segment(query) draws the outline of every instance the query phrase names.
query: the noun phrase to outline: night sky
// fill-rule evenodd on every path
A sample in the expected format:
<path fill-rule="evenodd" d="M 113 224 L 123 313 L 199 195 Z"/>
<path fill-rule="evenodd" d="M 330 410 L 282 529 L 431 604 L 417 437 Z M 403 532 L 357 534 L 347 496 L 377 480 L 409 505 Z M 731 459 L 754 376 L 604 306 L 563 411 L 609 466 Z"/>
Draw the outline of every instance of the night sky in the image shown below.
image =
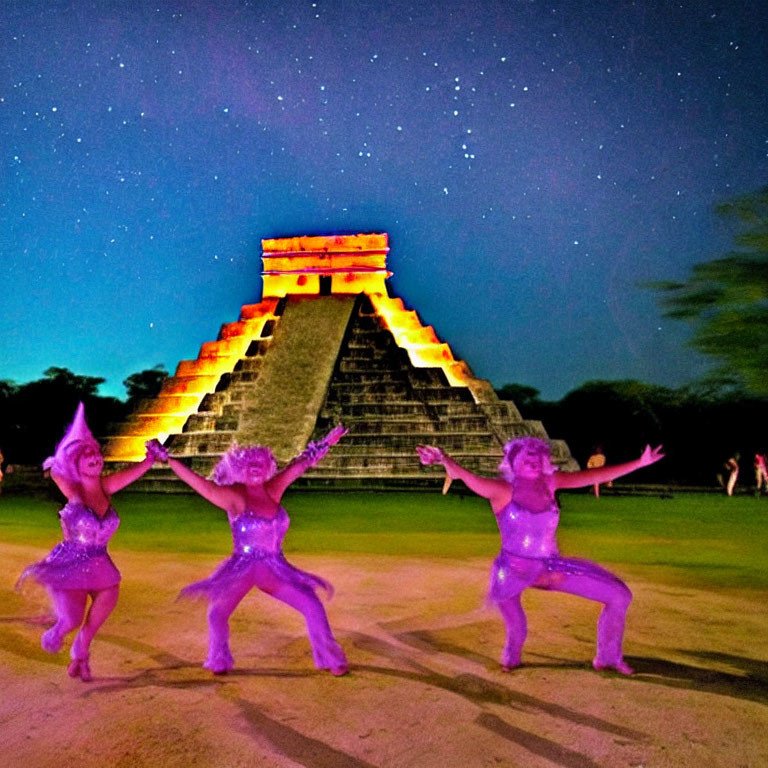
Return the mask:
<path fill-rule="evenodd" d="M 389 2 L 383 0 L 120 2 L 5 0 L 0 18 L 0 150 L 2 159 L 0 377 L 20 383 L 38 378 L 51 365 L 108 379 L 100 392 L 122 396 L 124 377 L 161 362 L 171 371 L 261 295 L 260 239 L 291 234 L 389 232 L 391 286 L 481 377 L 537 387 L 545 399 L 557 399 L 586 380 L 633 378 L 676 387 L 704 373 L 704 360 L 685 348 L 686 326 L 662 318 L 654 292 L 642 287 L 643 281 L 684 278 L 691 264 L 727 250 L 733 233 L 713 214 L 712 204 L 768 183 L 768 14 L 755 2 L 464 0 Z"/>

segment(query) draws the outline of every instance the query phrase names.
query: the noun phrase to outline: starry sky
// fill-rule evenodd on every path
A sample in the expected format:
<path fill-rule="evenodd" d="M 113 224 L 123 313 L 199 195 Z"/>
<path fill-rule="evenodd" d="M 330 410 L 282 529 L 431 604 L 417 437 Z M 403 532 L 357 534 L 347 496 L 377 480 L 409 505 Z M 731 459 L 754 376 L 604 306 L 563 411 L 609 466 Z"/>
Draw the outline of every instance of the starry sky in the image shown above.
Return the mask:
<path fill-rule="evenodd" d="M 391 286 L 477 373 L 498 387 L 510 381 L 538 388 L 545 399 L 557 399 L 589 379 L 635 379 L 677 387 L 703 374 L 706 362 L 684 346 L 687 328 L 663 317 L 646 281 L 684 278 L 691 264 L 727 250 L 733 234 L 712 212 L 715 202 L 762 187 L 768 180 L 768 14 L 753 2 L 582 0 L 300 0 L 6 0 L 0 19 L 0 106 L 2 311 L 0 315 L 0 378 L 24 383 L 53 365 L 108 379 L 100 392 L 124 397 L 124 377 L 162 362 L 172 373 L 179 360 L 190 358 L 247 304 L 260 300 L 260 238 L 297 234 L 389 232 Z"/>

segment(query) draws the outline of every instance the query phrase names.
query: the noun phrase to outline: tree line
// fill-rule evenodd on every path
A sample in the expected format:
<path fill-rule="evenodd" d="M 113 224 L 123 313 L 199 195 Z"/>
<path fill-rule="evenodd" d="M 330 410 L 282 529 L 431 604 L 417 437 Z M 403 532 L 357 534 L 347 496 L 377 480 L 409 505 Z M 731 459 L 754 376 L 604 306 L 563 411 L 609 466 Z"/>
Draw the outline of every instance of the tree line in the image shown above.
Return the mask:
<path fill-rule="evenodd" d="M 19 385 L 9 380 L 0 380 L 0 449 L 7 464 L 39 464 L 52 453 L 70 421 L 77 405 L 81 401 L 85 403 L 90 428 L 97 437 L 109 436 L 118 424 L 127 419 L 140 400 L 157 394 L 168 374 L 162 364 L 131 375 L 125 379 L 126 400 L 99 395 L 98 390 L 104 378 L 76 374 L 66 368 L 56 367 L 47 368 L 41 379 Z"/>
<path fill-rule="evenodd" d="M 550 437 L 566 440 L 575 459 L 583 466 L 596 446 L 601 446 L 611 464 L 635 458 L 646 443 L 664 445 L 667 459 L 645 470 L 637 481 L 712 486 L 725 461 L 736 452 L 741 453 L 742 483 L 751 478 L 751 465 L 755 452 L 768 453 L 768 399 L 739 388 L 700 384 L 674 389 L 630 380 L 626 381 L 590 381 L 569 392 L 559 401 L 543 401 L 538 390 L 521 384 L 507 384 L 496 390 L 500 398 L 514 401 L 524 418 L 542 421 Z M 103 378 L 78 375 L 65 368 L 49 368 L 39 380 L 20 385 L 0 380 L 0 447 L 8 464 L 39 465 L 53 450 L 71 418 L 78 401 L 86 404 L 89 423 L 96 436 L 109 436 L 120 422 L 125 421 L 141 400 L 157 394 L 168 374 L 161 365 L 132 375 L 125 379 L 126 401 L 97 394 Z"/>
<path fill-rule="evenodd" d="M 610 464 L 635 458 L 645 444 L 664 444 L 665 460 L 639 473 L 635 481 L 698 486 L 713 486 L 727 459 L 736 453 L 740 454 L 741 473 L 739 485 L 749 484 L 753 481 L 752 463 L 756 452 L 768 453 L 768 399 L 739 388 L 703 383 L 674 389 L 631 380 L 621 381 L 590 381 L 571 391 L 557 402 L 542 401 L 535 388 L 510 383 L 496 390 L 500 398 L 514 401 L 524 418 L 542 421 L 550 437 L 566 440 L 572 454 L 582 467 L 596 446 L 601 446 Z"/>

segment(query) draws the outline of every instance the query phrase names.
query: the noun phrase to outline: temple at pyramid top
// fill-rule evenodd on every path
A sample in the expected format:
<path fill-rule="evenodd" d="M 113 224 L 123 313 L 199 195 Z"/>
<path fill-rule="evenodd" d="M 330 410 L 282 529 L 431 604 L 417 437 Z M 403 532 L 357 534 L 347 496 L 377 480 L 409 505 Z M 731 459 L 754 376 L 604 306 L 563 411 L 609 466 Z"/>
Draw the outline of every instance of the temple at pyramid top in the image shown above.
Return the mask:
<path fill-rule="evenodd" d="M 398 298 L 388 295 L 388 235 L 378 234 L 304 236 L 262 240 L 263 286 L 261 302 L 242 306 L 238 321 L 223 324 L 215 341 L 204 342 L 196 359 L 181 361 L 156 398 L 142 402 L 133 415 L 108 442 L 105 453 L 108 462 L 134 461 L 143 457 L 145 440 L 156 437 L 198 471 L 207 472 L 232 443 L 270 445 L 279 462 L 288 460 L 340 421 L 350 432 L 306 478 L 311 482 L 330 485 L 420 484 L 437 479 L 441 471 L 420 466 L 414 447 L 420 443 L 437 443 L 472 470 L 494 475 L 506 440 L 525 434 L 549 440 L 555 461 L 568 468 L 576 467 L 564 442 L 549 439 L 540 422 L 524 420 L 513 403 L 499 400 L 489 382 L 475 377 L 467 363 L 455 359 L 449 345 Z"/>
<path fill-rule="evenodd" d="M 293 237 L 262 240 L 263 280 L 263 297 L 282 297 L 290 294 L 299 295 L 356 294 L 360 293 L 387 294 L 384 280 L 392 275 L 386 268 L 386 257 L 389 251 L 387 234 L 359 234 L 351 235 Z"/>

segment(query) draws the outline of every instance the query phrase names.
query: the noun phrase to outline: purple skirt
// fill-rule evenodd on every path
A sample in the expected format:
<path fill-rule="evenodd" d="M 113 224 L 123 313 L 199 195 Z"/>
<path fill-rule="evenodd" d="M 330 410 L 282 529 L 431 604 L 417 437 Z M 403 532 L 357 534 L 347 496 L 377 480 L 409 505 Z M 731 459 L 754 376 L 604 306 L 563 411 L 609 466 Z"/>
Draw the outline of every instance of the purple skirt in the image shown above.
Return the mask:
<path fill-rule="evenodd" d="M 120 573 L 108 554 L 105 546 L 85 546 L 72 541 L 63 541 L 56 545 L 52 551 L 42 560 L 27 567 L 21 575 L 17 583 L 17 589 L 29 576 L 47 588 L 55 590 L 76 590 L 99 591 L 112 587 L 120 583 L 121 578 Z"/>
<path fill-rule="evenodd" d="M 205 598 L 212 601 L 229 594 L 235 589 L 250 587 L 259 587 L 264 581 L 264 569 L 281 583 L 287 583 L 304 591 L 326 590 L 329 598 L 333 596 L 333 586 L 321 577 L 295 567 L 286 560 L 282 552 L 274 553 L 254 552 L 252 553 L 235 553 L 221 563 L 210 577 L 191 584 L 180 591 L 179 598 Z"/>

